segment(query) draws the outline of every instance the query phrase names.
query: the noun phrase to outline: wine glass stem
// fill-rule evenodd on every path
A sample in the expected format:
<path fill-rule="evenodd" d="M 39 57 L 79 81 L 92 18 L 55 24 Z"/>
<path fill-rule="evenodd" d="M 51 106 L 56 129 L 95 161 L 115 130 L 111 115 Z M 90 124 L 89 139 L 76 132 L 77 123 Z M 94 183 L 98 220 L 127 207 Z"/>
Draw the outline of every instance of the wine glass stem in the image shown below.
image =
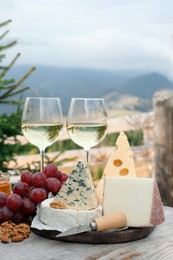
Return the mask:
<path fill-rule="evenodd" d="M 89 163 L 89 150 L 86 150 L 86 155 L 87 163 Z"/>
<path fill-rule="evenodd" d="M 44 150 L 40 150 L 41 159 L 40 164 L 40 171 L 42 171 L 44 167 Z"/>

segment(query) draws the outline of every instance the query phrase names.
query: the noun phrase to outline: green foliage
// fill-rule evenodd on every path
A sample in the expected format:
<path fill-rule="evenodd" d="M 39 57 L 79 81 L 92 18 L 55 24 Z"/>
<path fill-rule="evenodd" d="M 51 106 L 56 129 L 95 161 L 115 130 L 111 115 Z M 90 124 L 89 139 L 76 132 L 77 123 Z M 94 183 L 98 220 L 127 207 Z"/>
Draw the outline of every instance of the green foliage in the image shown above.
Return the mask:
<path fill-rule="evenodd" d="M 55 143 L 46 149 L 46 152 L 60 151 L 63 152 L 67 150 L 80 149 L 82 148 L 76 144 L 70 139 L 69 140 L 59 141 Z"/>
<path fill-rule="evenodd" d="M 60 141 L 55 143 L 51 146 L 46 149 L 46 152 L 60 151 L 63 152 L 67 150 L 80 149 L 82 148 L 76 144 L 71 140 L 70 139 L 68 140 Z M 127 136 L 130 146 L 138 146 L 143 144 L 143 131 L 141 130 L 138 130 L 134 131 L 129 131 L 124 133 L 127 135 Z M 111 134 L 107 134 L 106 136 L 101 143 L 96 146 L 97 147 L 110 146 L 114 146 L 119 134 L 120 133 L 115 133 Z"/>
<path fill-rule="evenodd" d="M 143 131 L 141 130 L 138 130 L 134 131 L 128 131 L 124 133 L 127 135 L 127 136 L 130 146 L 138 146 L 143 144 Z M 111 134 L 107 134 L 103 141 L 98 145 L 97 146 L 97 147 L 106 146 L 114 146 L 118 137 L 119 133 L 115 133 Z"/>
<path fill-rule="evenodd" d="M 82 148 L 76 144 L 71 140 L 70 139 L 68 140 L 60 141 L 55 143 L 51 146 L 47 148 L 46 152 L 60 151 L 63 152 L 67 150 L 80 149 Z M 141 130 L 137 130 L 133 131 L 124 132 L 127 136 L 130 146 L 139 146 L 143 144 L 143 131 Z M 96 146 L 97 147 L 110 146 L 114 146 L 119 134 L 120 133 L 115 133 L 111 134 L 107 134 L 106 136 L 101 143 Z"/>
<path fill-rule="evenodd" d="M 143 131 L 141 130 L 138 130 L 134 131 L 130 131 L 126 132 L 126 136 L 127 135 L 130 146 L 136 146 L 143 145 Z"/>
<path fill-rule="evenodd" d="M 21 112 L 20 106 L 23 102 L 21 94 L 30 87 L 20 87 L 25 80 L 35 69 L 33 66 L 24 76 L 22 76 L 20 80 L 16 82 L 14 78 L 6 78 L 6 74 L 12 67 L 15 63 L 18 58 L 19 58 L 20 54 L 18 53 L 7 66 L 0 66 L 0 105 L 6 104 L 13 105 L 17 105 L 16 111 L 10 115 L 4 114 L 0 115 L 0 170 L 5 171 L 9 170 L 8 164 L 11 160 L 15 161 L 14 156 L 20 153 L 24 150 L 26 151 L 29 148 L 28 145 L 22 146 L 20 142 L 17 138 L 17 136 L 21 135 L 21 126 L 20 128 L 21 120 L 21 116 L 22 110 Z M 16 41 L 13 41 L 3 45 L 0 44 L 0 63 L 7 56 L 1 51 L 5 51 L 16 44 Z M 6 35 L 7 35 L 9 31 L 4 31 L 0 36 L 0 40 L 3 40 Z M 10 20 L 0 23 L 0 28 L 8 24 L 12 21 Z"/>
<path fill-rule="evenodd" d="M 0 156 L 0 168 L 2 171 L 6 171 L 8 170 L 8 166 L 7 166 L 9 161 L 14 160 L 13 156 L 14 157 L 18 152 L 20 152 L 21 147 L 20 143 L 16 138 L 16 136 L 20 134 L 20 128 L 19 124 L 21 113 L 19 112 L 15 113 L 14 113 L 9 116 L 5 115 L 7 114 L 2 114 L 0 117 L 0 145 L 1 149 Z M 10 139 L 9 138 L 13 138 L 8 142 L 7 143 L 7 139 Z"/>

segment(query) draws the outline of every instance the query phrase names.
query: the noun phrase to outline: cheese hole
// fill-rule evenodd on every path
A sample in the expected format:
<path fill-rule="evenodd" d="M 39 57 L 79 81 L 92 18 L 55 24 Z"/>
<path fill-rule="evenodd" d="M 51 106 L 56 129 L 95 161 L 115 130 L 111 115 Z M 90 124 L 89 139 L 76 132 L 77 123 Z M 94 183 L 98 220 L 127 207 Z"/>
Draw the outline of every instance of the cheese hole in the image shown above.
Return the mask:
<path fill-rule="evenodd" d="M 124 169 L 121 169 L 119 173 L 121 176 L 125 176 L 128 175 L 129 171 L 127 168 L 122 168 Z"/>
<path fill-rule="evenodd" d="M 113 163 L 116 167 L 120 167 L 122 165 L 122 161 L 119 159 L 117 159 L 113 161 Z"/>

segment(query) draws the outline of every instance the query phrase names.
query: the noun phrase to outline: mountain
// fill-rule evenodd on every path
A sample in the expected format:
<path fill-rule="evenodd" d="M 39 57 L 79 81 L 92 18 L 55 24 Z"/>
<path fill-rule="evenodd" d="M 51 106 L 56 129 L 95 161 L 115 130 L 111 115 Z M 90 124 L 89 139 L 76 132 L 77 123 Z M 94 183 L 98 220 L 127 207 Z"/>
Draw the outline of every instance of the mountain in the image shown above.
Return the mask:
<path fill-rule="evenodd" d="M 90 98 L 98 97 L 102 97 L 112 90 L 116 85 L 124 82 L 131 77 L 124 75 L 120 75 L 116 72 L 112 72 L 99 70 L 84 69 L 72 68 L 64 68 L 45 66 L 38 66 L 35 72 L 25 81 L 24 86 L 29 85 L 31 89 L 23 94 L 24 97 L 29 96 L 34 96 L 53 97 L 55 96 L 60 97 L 64 113 L 66 114 L 69 106 L 70 100 L 73 97 L 92 97 Z M 13 78 L 18 79 L 28 71 L 30 67 L 28 66 L 16 66 L 9 72 L 8 76 Z"/>
<path fill-rule="evenodd" d="M 173 89 L 173 83 L 169 81 L 166 77 L 158 73 L 153 73 L 135 76 L 134 74 L 130 75 L 127 73 L 98 70 L 87 69 L 69 68 L 65 68 L 46 66 L 37 66 L 36 71 L 24 82 L 23 86 L 30 86 L 30 89 L 23 94 L 24 99 L 27 96 L 60 97 L 64 114 L 68 114 L 67 113 L 71 97 L 106 97 L 112 95 L 111 102 L 114 102 L 115 96 L 117 95 L 122 95 L 126 94 L 132 96 L 140 98 L 136 99 L 134 107 L 142 111 L 147 107 L 145 103 L 149 99 L 151 103 L 154 92 L 161 88 L 169 88 Z M 20 66 L 14 66 L 7 75 L 7 78 L 11 77 L 17 79 L 21 78 L 31 67 L 22 65 Z M 6 111 L 10 113 L 10 106 L 3 106 L 2 112 Z M 122 99 L 120 98 L 116 103 L 118 106 L 118 102 L 122 103 Z M 126 101 L 124 101 L 124 105 L 127 106 Z M 142 108 L 140 107 L 142 101 Z M 116 93 L 114 95 L 110 93 Z M 109 99 L 107 99 L 108 103 Z"/>
<path fill-rule="evenodd" d="M 173 89 L 173 82 L 169 81 L 166 77 L 158 73 L 151 73 L 149 74 L 141 75 L 134 78 L 130 79 L 125 82 L 121 83 L 117 86 L 116 87 L 116 91 L 125 94 L 129 93 L 128 94 L 139 97 L 145 99 L 152 99 L 153 96 L 155 92 L 162 88 L 166 88 Z"/>
<path fill-rule="evenodd" d="M 105 96 L 104 97 L 106 103 L 109 110 L 114 111 L 118 110 L 117 111 L 117 115 L 120 113 L 121 115 L 124 110 L 125 110 L 127 114 L 127 111 L 137 111 L 144 112 L 151 111 L 152 109 L 152 99 L 143 99 L 139 97 L 131 95 L 119 93 L 114 91 L 115 92 L 111 92 Z M 122 111 L 121 113 L 119 112 L 118 111 Z"/>

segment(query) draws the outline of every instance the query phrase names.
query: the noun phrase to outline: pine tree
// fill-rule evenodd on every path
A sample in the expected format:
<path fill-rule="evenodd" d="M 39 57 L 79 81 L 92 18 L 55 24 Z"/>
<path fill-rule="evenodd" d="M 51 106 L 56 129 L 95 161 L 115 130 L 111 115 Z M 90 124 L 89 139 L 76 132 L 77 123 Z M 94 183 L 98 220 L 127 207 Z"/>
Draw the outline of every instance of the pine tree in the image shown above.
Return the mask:
<path fill-rule="evenodd" d="M 35 67 L 31 67 L 29 71 L 17 81 L 13 78 L 7 78 L 7 73 L 12 67 L 20 56 L 20 53 L 18 53 L 7 66 L 0 65 L 0 104 L 1 106 L 5 104 L 14 105 L 16 108 L 16 112 L 14 112 L 9 115 L 5 113 L 0 115 L 0 171 L 8 171 L 9 169 L 8 165 L 9 161 L 14 160 L 15 162 L 14 156 L 23 149 L 24 149 L 20 142 L 17 138 L 18 135 L 21 135 L 21 114 L 22 112 L 20 107 L 23 102 L 22 97 L 22 93 L 30 87 L 21 87 L 22 84 L 29 76 L 35 69 Z M 0 44 L 0 64 L 4 60 L 6 56 L 5 56 L 4 52 L 8 49 L 14 46 L 18 42 L 12 41 L 8 43 L 3 45 Z M 5 26 L 9 24 L 12 20 L 8 20 L 0 24 L 0 29 Z M 3 40 L 9 32 L 7 29 L 5 32 L 0 35 L 0 40 Z M 9 137 L 11 141 L 12 139 L 12 143 L 8 143 Z M 17 99 L 18 95 L 20 97 Z"/>
<path fill-rule="evenodd" d="M 20 53 L 18 53 L 12 61 L 6 66 L 0 66 L 0 104 L 12 104 L 17 105 L 21 104 L 21 101 L 19 100 L 17 101 L 13 99 L 10 98 L 13 97 L 16 95 L 20 94 L 28 89 L 30 87 L 26 87 L 19 89 L 20 86 L 25 80 L 35 69 L 35 67 L 32 67 L 20 80 L 16 82 L 15 79 L 12 78 L 8 79 L 5 78 L 6 74 L 12 67 L 16 61 L 20 56 Z M 2 51 L 4 51 L 13 46 L 18 42 L 15 41 L 13 41 L 9 43 L 4 45 L 0 45 L 0 63 L 5 57 L 5 53 L 1 54 Z M 12 21 L 10 20 L 0 23 L 0 28 L 10 23 Z M 0 40 L 4 39 L 4 37 L 10 32 L 7 30 L 1 35 L 0 36 Z"/>

